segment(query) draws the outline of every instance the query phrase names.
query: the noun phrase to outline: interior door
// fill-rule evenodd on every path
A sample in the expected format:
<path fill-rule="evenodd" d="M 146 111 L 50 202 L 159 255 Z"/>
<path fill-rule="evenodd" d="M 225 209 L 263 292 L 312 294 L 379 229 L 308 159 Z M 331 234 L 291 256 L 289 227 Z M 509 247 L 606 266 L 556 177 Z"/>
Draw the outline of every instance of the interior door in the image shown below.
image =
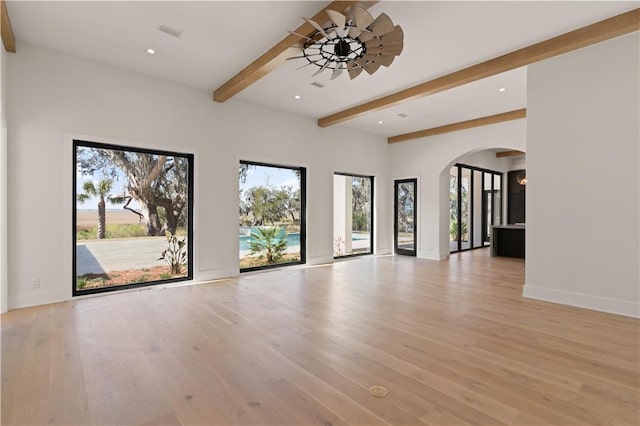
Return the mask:
<path fill-rule="evenodd" d="M 416 243 L 417 235 L 417 179 L 404 179 L 394 181 L 394 245 L 395 253 L 403 255 L 416 256 L 417 247 Z"/>

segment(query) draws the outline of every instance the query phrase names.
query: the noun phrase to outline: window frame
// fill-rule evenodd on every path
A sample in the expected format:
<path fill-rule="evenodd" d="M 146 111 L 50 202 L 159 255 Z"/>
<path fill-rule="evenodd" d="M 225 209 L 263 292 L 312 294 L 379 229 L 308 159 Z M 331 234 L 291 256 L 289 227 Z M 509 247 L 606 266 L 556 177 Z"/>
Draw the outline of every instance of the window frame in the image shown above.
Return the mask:
<path fill-rule="evenodd" d="M 157 149 L 145 148 L 90 141 L 79 139 L 73 139 L 72 148 L 72 264 L 72 297 L 82 296 L 151 286 L 193 280 L 194 262 L 194 255 L 193 251 L 194 243 L 194 154 Z M 160 155 L 184 158 L 188 161 L 187 220 L 187 272 L 185 276 L 166 279 L 147 281 L 139 283 L 134 283 L 82 290 L 77 289 L 77 222 L 77 198 L 78 182 L 77 175 L 78 157 L 78 147 L 96 148 L 155 155 Z"/>
<path fill-rule="evenodd" d="M 307 190 L 306 186 L 306 167 L 260 162 L 248 160 L 239 160 L 237 170 L 243 164 L 253 166 L 278 168 L 283 169 L 287 169 L 300 172 L 300 260 L 292 262 L 282 263 L 244 268 L 239 268 L 239 272 L 242 273 L 258 271 L 306 264 L 306 194 Z M 238 245 L 238 255 L 240 250 Z M 239 184 L 239 175 L 238 182 Z"/>

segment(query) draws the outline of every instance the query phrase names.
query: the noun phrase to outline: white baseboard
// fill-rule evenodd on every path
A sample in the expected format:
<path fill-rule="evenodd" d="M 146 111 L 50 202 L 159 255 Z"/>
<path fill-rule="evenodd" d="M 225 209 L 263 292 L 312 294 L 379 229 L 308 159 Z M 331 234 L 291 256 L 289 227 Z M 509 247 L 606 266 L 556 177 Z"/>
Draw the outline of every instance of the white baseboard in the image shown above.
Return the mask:
<path fill-rule="evenodd" d="M 430 260 L 435 260 L 439 261 L 447 259 L 449 255 L 449 253 L 442 253 L 435 251 L 420 251 L 417 253 L 417 257 L 420 258 Z"/>
<path fill-rule="evenodd" d="M 391 249 L 378 249 L 375 253 L 375 255 L 388 255 L 393 254 L 393 250 Z"/>
<path fill-rule="evenodd" d="M 307 260 L 306 264 L 309 265 L 319 265 L 331 263 L 335 262 L 333 256 L 319 256 L 317 257 L 308 257 Z"/>
<path fill-rule="evenodd" d="M 13 300 L 9 300 L 8 310 L 32 307 L 37 306 L 55 303 L 63 302 L 70 299 L 70 297 L 60 293 L 62 292 L 58 289 L 54 290 L 37 289 L 37 290 L 23 292 L 18 294 Z M 71 293 L 70 286 L 69 287 L 69 293 Z"/>
<path fill-rule="evenodd" d="M 234 277 L 239 275 L 239 269 L 234 269 L 229 268 L 227 269 L 219 269 L 201 270 L 197 272 L 194 276 L 194 281 L 186 281 L 189 282 L 197 282 L 197 283 L 227 278 Z"/>
<path fill-rule="evenodd" d="M 523 297 L 578 307 L 630 317 L 636 318 L 640 318 L 640 303 L 608 298 L 586 294 L 570 292 L 549 288 L 536 286 L 527 284 L 523 288 Z"/>

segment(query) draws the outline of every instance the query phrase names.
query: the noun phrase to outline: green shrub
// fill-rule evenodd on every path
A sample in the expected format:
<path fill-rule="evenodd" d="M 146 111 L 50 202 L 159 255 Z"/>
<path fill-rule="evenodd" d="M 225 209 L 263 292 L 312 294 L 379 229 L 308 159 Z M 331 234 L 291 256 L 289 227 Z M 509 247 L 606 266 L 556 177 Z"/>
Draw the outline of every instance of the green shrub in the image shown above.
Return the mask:
<path fill-rule="evenodd" d="M 166 234 L 168 246 L 161 254 L 157 260 L 165 260 L 169 265 L 171 269 L 171 273 L 174 275 L 178 275 L 182 273 L 182 266 L 186 264 L 187 258 L 186 238 L 179 238 L 174 235 L 168 233 Z"/>
<path fill-rule="evenodd" d="M 86 277 L 77 277 L 76 280 L 76 289 L 79 290 L 83 289 L 87 284 L 88 280 Z"/>

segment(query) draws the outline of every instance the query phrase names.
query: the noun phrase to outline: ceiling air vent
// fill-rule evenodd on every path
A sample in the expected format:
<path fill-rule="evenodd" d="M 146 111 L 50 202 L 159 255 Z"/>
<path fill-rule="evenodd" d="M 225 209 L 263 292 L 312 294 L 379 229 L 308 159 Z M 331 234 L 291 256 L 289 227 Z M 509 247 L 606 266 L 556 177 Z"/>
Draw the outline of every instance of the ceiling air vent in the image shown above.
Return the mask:
<path fill-rule="evenodd" d="M 315 81 L 314 81 L 310 84 L 313 86 L 318 87 L 316 88 L 321 88 L 325 87 L 325 85 L 319 82 Z"/>
<path fill-rule="evenodd" d="M 408 114 L 404 113 L 403 113 L 396 114 L 400 117 L 403 118 L 407 118 L 408 116 Z"/>
<path fill-rule="evenodd" d="M 172 28 L 165 25 L 160 25 L 158 29 L 160 31 L 167 34 L 177 38 L 180 37 L 183 31 Z"/>

